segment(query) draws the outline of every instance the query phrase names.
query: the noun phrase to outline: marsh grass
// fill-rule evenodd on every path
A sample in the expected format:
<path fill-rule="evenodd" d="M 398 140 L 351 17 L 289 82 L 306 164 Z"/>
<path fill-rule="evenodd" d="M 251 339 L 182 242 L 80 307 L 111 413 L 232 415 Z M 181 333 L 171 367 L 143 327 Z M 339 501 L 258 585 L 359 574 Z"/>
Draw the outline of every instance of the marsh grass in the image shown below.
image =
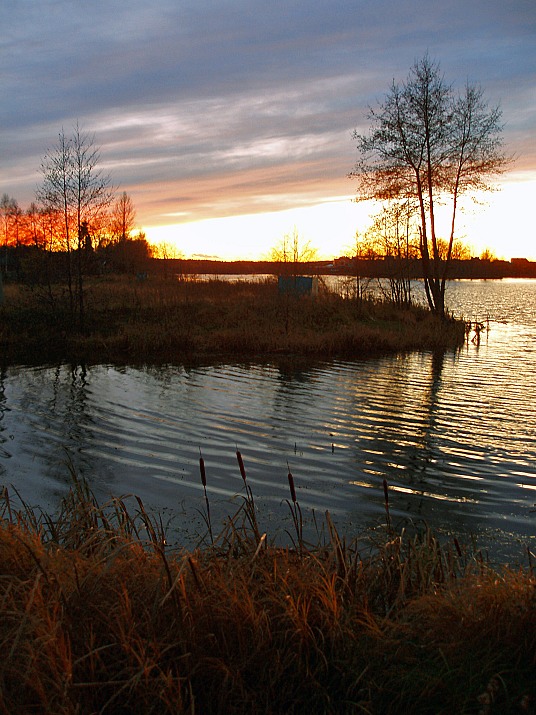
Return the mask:
<path fill-rule="evenodd" d="M 81 361 L 137 361 L 162 362 L 232 356 L 254 359 L 285 355 L 327 358 L 357 356 L 376 353 L 420 349 L 453 348 L 465 341 L 464 323 L 438 320 L 423 308 L 400 309 L 389 303 L 372 300 L 355 301 L 324 290 L 318 297 L 280 296 L 274 280 L 255 283 L 244 281 L 168 281 L 152 277 L 141 283 L 123 276 L 93 277 L 87 286 L 86 303 L 87 314 L 84 335 L 77 332 L 67 311 L 65 299 L 59 296 L 53 306 L 22 286 L 6 286 L 6 301 L 0 309 L 0 350 L 8 360 L 60 358 Z"/>
<path fill-rule="evenodd" d="M 367 551 L 339 534 L 328 512 L 325 517 L 327 539 L 313 548 L 299 539 L 299 512 L 291 478 L 288 507 L 294 510 L 297 548 L 276 548 L 261 531 L 243 463 L 237 455 L 245 493 L 244 503 L 210 545 L 191 551 L 171 549 L 159 519 L 147 514 L 140 500 L 121 498 L 100 506 L 85 483 L 76 480 L 55 517 L 30 509 L 18 496 L 3 489 L 0 529 L 0 713 L 74 714 L 107 713 L 534 713 L 536 698 L 536 578 L 531 568 L 493 570 L 479 551 L 464 547 L 456 540 L 442 545 L 428 529 L 412 533 L 386 525 L 375 533 L 374 547 Z"/>

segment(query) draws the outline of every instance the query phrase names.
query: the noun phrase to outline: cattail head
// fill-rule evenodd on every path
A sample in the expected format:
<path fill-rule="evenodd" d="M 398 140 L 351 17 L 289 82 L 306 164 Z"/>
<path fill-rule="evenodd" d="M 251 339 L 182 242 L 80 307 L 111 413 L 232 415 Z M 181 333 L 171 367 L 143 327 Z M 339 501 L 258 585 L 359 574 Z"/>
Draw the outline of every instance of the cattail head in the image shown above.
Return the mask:
<path fill-rule="evenodd" d="M 387 481 L 384 477 L 383 482 L 384 498 L 386 509 L 387 507 L 388 509 L 389 505 L 388 486 Z"/>
<path fill-rule="evenodd" d="M 296 495 L 294 481 L 292 473 L 289 470 L 288 475 L 288 479 L 291 496 L 293 503 L 296 503 L 297 499 L 296 500 Z"/>
<path fill-rule="evenodd" d="M 455 536 L 453 540 L 454 541 L 454 545 L 457 553 L 459 557 L 462 557 L 462 551 L 458 540 Z"/>
<path fill-rule="evenodd" d="M 246 483 L 246 474 L 242 456 L 239 450 L 237 450 L 236 453 L 237 458 L 240 470 L 240 472 L 244 482 Z"/>
<path fill-rule="evenodd" d="M 199 460 L 201 479 L 203 487 L 206 487 L 206 477 L 204 460 L 202 456 L 200 456 Z"/>

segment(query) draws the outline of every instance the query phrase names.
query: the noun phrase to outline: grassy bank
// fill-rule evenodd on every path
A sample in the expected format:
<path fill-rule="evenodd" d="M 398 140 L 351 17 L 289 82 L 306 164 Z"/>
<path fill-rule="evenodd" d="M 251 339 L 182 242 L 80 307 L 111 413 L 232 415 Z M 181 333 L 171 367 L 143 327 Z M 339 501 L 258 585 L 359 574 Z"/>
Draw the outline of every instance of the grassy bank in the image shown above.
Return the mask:
<path fill-rule="evenodd" d="M 245 505 L 210 546 L 190 552 L 171 550 L 159 525 L 135 499 L 130 506 L 123 498 L 99 507 L 85 485 L 77 483 L 55 519 L 20 506 L 4 491 L 2 496 L 3 518 L 0 524 L 0 712 L 70 714 L 109 713 L 413 713 L 533 713 L 536 705 L 536 579 L 531 569 L 494 571 L 480 554 L 464 550 L 457 540 L 442 546 L 428 530 L 414 536 L 385 527 L 384 538 L 366 555 L 340 537 L 326 514 L 329 540 L 318 547 L 305 546 L 300 538 L 300 512 L 292 487 L 288 505 L 295 518 L 294 549 L 275 548 L 258 528 L 252 496 L 245 479 Z"/>
<path fill-rule="evenodd" d="M 400 309 L 388 303 L 369 300 L 358 302 L 327 292 L 315 297 L 296 297 L 278 294 L 276 282 L 257 283 L 241 282 L 234 284 L 216 280 L 208 282 L 182 282 L 151 278 L 140 282 L 123 276 L 94 278 L 86 284 L 84 330 L 77 329 L 77 316 L 70 313 L 66 295 L 58 293 L 52 297 L 45 291 L 14 285 L 5 285 L 5 302 L 0 308 L 0 356 L 6 362 L 33 362 L 59 358 L 79 362 L 170 362 L 233 357 L 261 359 L 287 355 L 317 358 L 350 358 L 365 355 L 407 350 L 452 348 L 464 344 L 463 322 L 439 321 L 423 308 Z"/>

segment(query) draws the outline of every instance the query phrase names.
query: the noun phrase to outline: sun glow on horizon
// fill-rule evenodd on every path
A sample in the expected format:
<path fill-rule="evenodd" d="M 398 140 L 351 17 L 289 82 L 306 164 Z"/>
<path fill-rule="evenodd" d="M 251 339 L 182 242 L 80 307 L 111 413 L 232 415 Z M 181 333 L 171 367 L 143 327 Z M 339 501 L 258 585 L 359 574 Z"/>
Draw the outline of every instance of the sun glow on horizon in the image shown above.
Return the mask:
<path fill-rule="evenodd" d="M 370 223 L 371 205 L 354 203 L 351 195 L 335 197 L 310 206 L 264 213 L 248 214 L 143 228 L 150 244 L 168 244 L 187 258 L 203 257 L 221 260 L 263 260 L 284 235 L 296 229 L 301 239 L 317 249 L 319 258 L 329 260 L 349 252 L 354 244 L 356 231 L 363 233 Z M 457 237 L 470 247 L 474 256 L 478 256 L 487 248 L 499 258 L 523 257 L 536 261 L 536 236 L 531 211 L 532 203 L 536 197 L 536 178 L 529 179 L 508 181 L 503 183 L 500 191 L 482 195 L 483 205 L 467 203 L 468 208 L 458 215 Z"/>
<path fill-rule="evenodd" d="M 319 258 L 329 259 L 342 254 L 352 245 L 356 231 L 368 215 L 365 207 L 355 203 L 350 196 L 334 198 L 311 206 L 269 212 L 208 219 L 192 222 L 150 227 L 144 229 L 150 243 L 157 244 L 164 242 L 174 246 L 186 257 L 204 257 L 225 260 L 262 260 L 267 258 L 271 248 L 279 242 L 282 237 L 296 229 L 302 239 L 318 250 Z"/>

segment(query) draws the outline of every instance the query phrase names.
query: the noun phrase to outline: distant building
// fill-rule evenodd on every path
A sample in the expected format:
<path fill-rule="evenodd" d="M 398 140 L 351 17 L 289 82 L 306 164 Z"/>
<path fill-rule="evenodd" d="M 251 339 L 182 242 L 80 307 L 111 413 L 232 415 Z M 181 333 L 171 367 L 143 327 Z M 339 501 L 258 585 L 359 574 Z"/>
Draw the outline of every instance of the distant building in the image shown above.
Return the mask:
<path fill-rule="evenodd" d="M 318 295 L 318 278 L 314 277 L 298 276 L 280 276 L 278 278 L 278 286 L 280 294 L 307 295 Z"/>
<path fill-rule="evenodd" d="M 517 266 L 521 266 L 525 267 L 526 266 L 530 263 L 528 259 L 524 258 L 512 258 L 510 262 L 511 262 L 512 265 Z"/>

